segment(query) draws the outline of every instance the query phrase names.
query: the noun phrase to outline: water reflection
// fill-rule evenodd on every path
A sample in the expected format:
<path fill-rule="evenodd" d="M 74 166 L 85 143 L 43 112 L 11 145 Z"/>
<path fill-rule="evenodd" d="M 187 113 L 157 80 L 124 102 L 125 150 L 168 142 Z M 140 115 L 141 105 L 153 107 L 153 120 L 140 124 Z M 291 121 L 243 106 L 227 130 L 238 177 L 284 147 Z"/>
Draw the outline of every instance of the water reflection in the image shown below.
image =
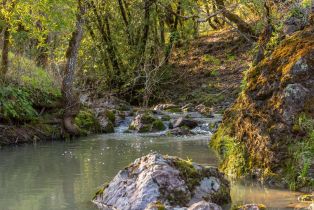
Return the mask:
<path fill-rule="evenodd" d="M 70 142 L 53 142 L 35 145 L 26 145 L 14 147 L 8 147 L 0 149 L 0 210 L 91 210 L 96 208 L 90 201 L 94 193 L 102 183 L 110 181 L 117 172 L 139 157 L 153 151 L 165 154 L 178 156 L 184 158 L 189 158 L 196 162 L 217 165 L 218 161 L 213 151 L 210 151 L 207 146 L 209 138 L 206 136 L 199 136 L 187 138 L 173 138 L 150 136 L 145 135 L 141 136 L 137 136 L 132 134 L 115 134 L 111 135 L 103 135 L 90 137 Z M 238 185 L 233 187 L 232 192 L 234 202 L 262 202 L 269 206 L 273 206 L 276 208 L 283 208 L 289 203 L 295 201 L 295 197 L 292 193 L 283 191 L 264 191 L 263 187 L 260 190 L 254 187 Z M 276 200 L 272 199 L 276 194 Z"/>

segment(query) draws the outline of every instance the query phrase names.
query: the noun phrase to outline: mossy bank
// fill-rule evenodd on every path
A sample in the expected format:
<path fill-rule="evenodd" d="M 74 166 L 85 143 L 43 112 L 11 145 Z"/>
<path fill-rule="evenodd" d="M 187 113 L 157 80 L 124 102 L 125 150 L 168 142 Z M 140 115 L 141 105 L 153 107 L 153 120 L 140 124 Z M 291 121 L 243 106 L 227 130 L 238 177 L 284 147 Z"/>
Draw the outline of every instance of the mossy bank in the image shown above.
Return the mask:
<path fill-rule="evenodd" d="M 236 177 L 244 176 L 249 174 L 269 183 L 276 183 L 292 189 L 298 189 L 309 190 L 313 189 L 313 172 L 314 166 L 313 161 L 314 147 L 314 75 L 314 28 L 310 27 L 302 31 L 298 32 L 287 38 L 281 44 L 271 55 L 256 66 L 247 71 L 243 86 L 243 90 L 232 107 L 225 112 L 223 123 L 212 139 L 211 146 L 217 150 L 222 160 L 221 169 L 227 173 Z"/>

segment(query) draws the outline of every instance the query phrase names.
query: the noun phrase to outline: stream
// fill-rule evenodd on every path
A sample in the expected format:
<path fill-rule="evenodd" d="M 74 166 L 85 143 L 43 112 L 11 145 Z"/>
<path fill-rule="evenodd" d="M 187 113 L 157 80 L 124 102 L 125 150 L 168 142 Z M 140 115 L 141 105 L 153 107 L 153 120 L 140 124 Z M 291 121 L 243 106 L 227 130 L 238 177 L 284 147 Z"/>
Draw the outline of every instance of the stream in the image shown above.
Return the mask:
<path fill-rule="evenodd" d="M 159 134 L 145 134 L 123 133 L 126 127 L 127 122 L 122 124 L 116 129 L 117 133 L 91 136 L 65 142 L 56 141 L 26 145 L 6 147 L 0 149 L 0 210 L 97 210 L 97 207 L 90 202 L 94 194 L 102 184 L 110 181 L 117 173 L 121 169 L 125 167 L 137 158 L 154 151 L 164 154 L 191 159 L 195 162 L 217 166 L 218 159 L 214 151 L 208 148 L 208 143 L 210 139 L 210 132 L 202 129 L 202 125 L 196 129 L 198 135 L 186 137 L 169 137 Z M 232 184 L 231 192 L 233 204 L 256 203 L 262 203 L 270 209 L 293 209 L 288 207 L 297 202 L 298 193 L 281 190 L 270 189 L 254 184 L 247 183 L 243 184 Z"/>

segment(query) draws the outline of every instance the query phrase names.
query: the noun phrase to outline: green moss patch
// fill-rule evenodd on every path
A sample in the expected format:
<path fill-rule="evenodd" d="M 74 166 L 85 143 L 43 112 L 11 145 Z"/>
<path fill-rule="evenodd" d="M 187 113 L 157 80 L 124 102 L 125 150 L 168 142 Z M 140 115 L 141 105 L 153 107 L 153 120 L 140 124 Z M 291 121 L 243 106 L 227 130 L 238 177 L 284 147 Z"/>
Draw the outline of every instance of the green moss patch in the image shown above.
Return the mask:
<path fill-rule="evenodd" d="M 152 125 L 152 129 L 155 131 L 162 131 L 166 129 L 166 127 L 162 121 L 158 119 L 154 121 Z"/>
<path fill-rule="evenodd" d="M 100 132 L 101 128 L 99 123 L 95 116 L 95 114 L 90 110 L 86 108 L 82 108 L 79 113 L 76 117 L 74 123 L 80 128 L 82 133 L 85 134 L 95 133 Z"/>

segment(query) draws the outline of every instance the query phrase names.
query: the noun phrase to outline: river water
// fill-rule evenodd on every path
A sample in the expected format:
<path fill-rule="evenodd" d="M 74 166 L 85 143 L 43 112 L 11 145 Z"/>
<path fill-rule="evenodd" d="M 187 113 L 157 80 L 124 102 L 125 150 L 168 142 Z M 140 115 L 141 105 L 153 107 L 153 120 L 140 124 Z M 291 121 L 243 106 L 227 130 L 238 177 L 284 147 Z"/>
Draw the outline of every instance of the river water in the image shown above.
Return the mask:
<path fill-rule="evenodd" d="M 74 210 L 78 209 L 83 210 L 87 210 L 98 209 L 90 201 L 97 190 L 102 184 L 111 180 L 119 170 L 123 168 L 140 156 L 156 151 L 163 154 L 174 155 L 184 158 L 189 158 L 196 162 L 217 165 L 218 161 L 215 153 L 207 147 L 209 136 L 197 136 L 186 138 L 178 138 L 142 136 L 131 134 L 114 134 L 110 135 L 100 135 L 67 142 L 53 142 L 2 148 L 0 152 L 0 210 Z M 297 202 L 297 193 L 285 191 L 265 189 L 266 188 L 248 184 L 247 186 L 236 184 L 232 186 L 232 197 L 234 203 L 262 203 L 274 209 L 284 209 L 292 203 Z"/>
<path fill-rule="evenodd" d="M 94 194 L 102 184 L 110 181 L 117 173 L 121 169 L 127 166 L 137 158 L 152 152 L 158 152 L 165 155 L 170 155 L 191 159 L 195 162 L 217 166 L 218 160 L 214 152 L 208 148 L 209 135 L 200 134 L 192 137 L 169 137 L 152 134 L 141 135 L 137 134 L 126 134 L 122 132 L 126 126 L 122 124 L 119 129 L 120 133 L 112 134 L 91 136 L 66 142 L 48 142 L 31 145 L 24 145 L 0 148 L 0 210 L 97 210 L 96 206 L 90 202 Z M 231 192 L 233 204 L 250 203 L 262 203 L 271 209 L 287 209 L 292 204 L 297 202 L 298 193 L 280 190 L 269 189 L 248 183 L 246 184 L 232 184 Z"/>

